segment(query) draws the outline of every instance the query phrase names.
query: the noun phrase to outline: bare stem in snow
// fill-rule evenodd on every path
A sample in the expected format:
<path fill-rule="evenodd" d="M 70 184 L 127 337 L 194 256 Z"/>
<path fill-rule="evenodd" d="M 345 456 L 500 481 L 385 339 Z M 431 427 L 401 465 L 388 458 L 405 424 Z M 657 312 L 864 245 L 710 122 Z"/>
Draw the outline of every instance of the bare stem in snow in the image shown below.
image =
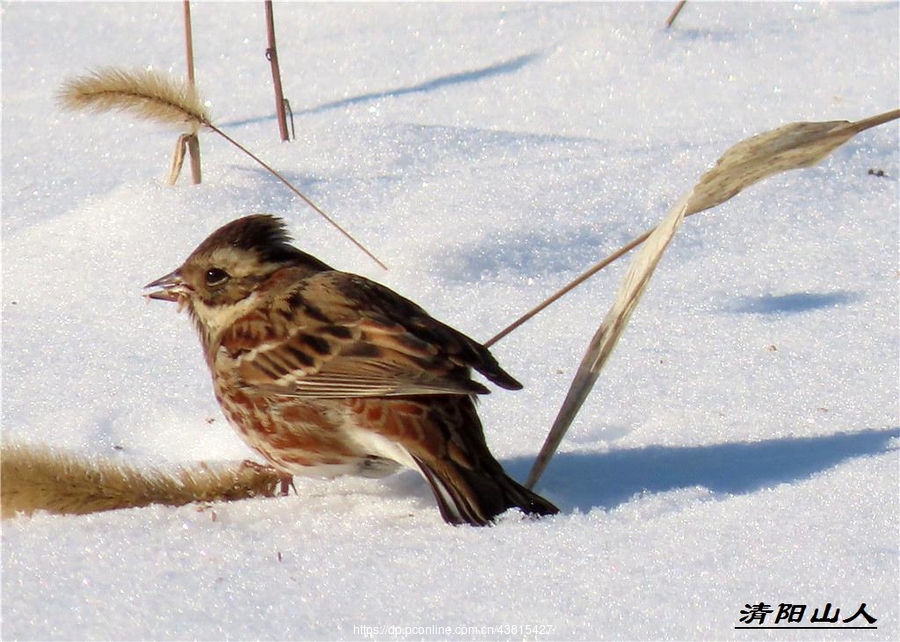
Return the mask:
<path fill-rule="evenodd" d="M 185 33 L 186 64 L 187 72 L 187 83 L 191 88 L 195 88 L 195 77 L 190 0 L 183 0 L 183 10 Z M 202 177 L 199 139 L 196 134 L 192 134 L 185 142 L 189 153 L 191 167 L 192 183 L 197 184 L 201 183 Z M 178 145 L 183 144 L 179 140 Z"/>
<path fill-rule="evenodd" d="M 680 0 L 673 9 L 666 21 L 666 28 L 670 28 L 681 11 L 686 3 L 686 0 Z"/>
<path fill-rule="evenodd" d="M 277 51 L 276 38 L 274 24 L 274 12 L 272 4 L 272 0 L 265 0 L 264 4 L 265 10 L 267 29 L 268 47 L 266 50 L 266 56 L 270 63 L 272 73 L 276 104 L 276 112 L 280 136 L 282 141 L 289 140 L 286 118 L 285 107 L 285 100 L 283 94 L 280 69 Z"/>

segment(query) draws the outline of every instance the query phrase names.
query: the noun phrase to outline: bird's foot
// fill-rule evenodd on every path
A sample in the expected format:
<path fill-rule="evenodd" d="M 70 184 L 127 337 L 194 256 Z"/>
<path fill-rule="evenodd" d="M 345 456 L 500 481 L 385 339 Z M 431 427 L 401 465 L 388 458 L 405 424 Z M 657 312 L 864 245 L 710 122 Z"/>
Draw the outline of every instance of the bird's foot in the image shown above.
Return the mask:
<path fill-rule="evenodd" d="M 276 475 L 279 481 L 279 496 L 287 496 L 291 488 L 296 492 L 296 488 L 293 482 L 293 476 L 285 473 L 268 464 L 263 464 L 250 460 L 244 460 L 241 464 L 241 468 L 246 469 L 250 469 L 259 474 L 264 475 Z"/>

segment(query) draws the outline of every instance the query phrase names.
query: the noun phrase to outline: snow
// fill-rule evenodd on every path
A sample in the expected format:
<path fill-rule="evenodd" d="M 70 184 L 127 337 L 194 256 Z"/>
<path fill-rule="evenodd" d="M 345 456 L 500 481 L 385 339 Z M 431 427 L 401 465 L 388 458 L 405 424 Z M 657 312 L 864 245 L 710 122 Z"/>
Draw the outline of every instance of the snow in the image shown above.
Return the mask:
<path fill-rule="evenodd" d="M 662 26 L 673 4 L 275 4 L 284 90 L 294 110 L 297 142 L 278 141 L 261 3 L 192 4 L 197 79 L 217 124 L 279 170 L 390 265 L 385 273 L 246 157 L 212 134 L 202 135 L 204 183 L 164 185 L 175 132 L 125 116 L 64 113 L 52 98 L 64 79 L 104 66 L 144 67 L 184 74 L 181 3 L 7 3 L 2 6 L 2 421 L 4 441 L 44 443 L 84 456 L 104 455 L 139 465 L 245 459 L 251 455 L 219 414 L 193 329 L 170 305 L 142 299 L 142 285 L 174 269 L 211 230 L 238 216 L 262 210 L 286 217 L 299 246 L 332 264 L 379 280 L 475 338 L 485 340 L 586 267 L 653 225 L 727 147 L 747 136 L 798 120 L 856 120 L 900 105 L 897 3 L 788 4 L 688 4 L 670 31 Z M 411 471 L 385 479 L 298 479 L 296 496 L 201 507 L 135 509 L 80 517 L 21 516 L 2 523 L 2 638 L 7 639 L 852 639 L 900 639 L 898 343 L 898 128 L 896 122 L 861 134 L 815 168 L 777 176 L 684 223 L 620 344 L 537 489 L 563 509 L 556 517 L 531 522 L 509 513 L 490 529 L 445 526 L 424 483 Z M 491 448 L 514 478 L 524 479 L 625 269 L 624 259 L 494 346 L 494 354 L 527 387 L 516 393 L 496 390 L 479 406 Z M 808 605 L 805 619 L 829 602 L 847 618 L 864 602 L 877 630 L 744 632 L 739 611 L 758 602 Z"/>

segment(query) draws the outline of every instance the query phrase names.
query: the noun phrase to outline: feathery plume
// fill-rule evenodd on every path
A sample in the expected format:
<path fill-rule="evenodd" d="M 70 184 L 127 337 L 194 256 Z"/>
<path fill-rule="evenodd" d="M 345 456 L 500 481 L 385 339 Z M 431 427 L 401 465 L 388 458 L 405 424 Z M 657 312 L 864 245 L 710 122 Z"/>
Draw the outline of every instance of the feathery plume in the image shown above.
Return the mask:
<path fill-rule="evenodd" d="M 102 458 L 88 460 L 40 446 L 4 444 L 0 456 L 0 513 L 5 519 L 19 513 L 30 514 L 37 510 L 60 514 L 83 514 L 116 509 L 140 507 L 155 504 L 178 506 L 194 502 L 232 501 L 259 496 L 274 496 L 280 481 L 278 474 L 271 468 L 240 465 L 210 467 L 202 463 L 192 468 L 180 467 L 170 472 L 157 469 L 139 470 L 124 463 Z"/>
<path fill-rule="evenodd" d="M 211 125 L 211 120 L 194 87 L 189 84 L 179 82 L 151 70 L 125 70 L 114 68 L 104 68 L 80 77 L 70 79 L 64 83 L 59 93 L 59 99 L 66 108 L 73 110 L 87 110 L 97 112 L 118 110 L 130 112 L 140 118 L 168 125 L 182 126 L 186 124 L 192 133 L 196 133 L 202 125 Z"/>

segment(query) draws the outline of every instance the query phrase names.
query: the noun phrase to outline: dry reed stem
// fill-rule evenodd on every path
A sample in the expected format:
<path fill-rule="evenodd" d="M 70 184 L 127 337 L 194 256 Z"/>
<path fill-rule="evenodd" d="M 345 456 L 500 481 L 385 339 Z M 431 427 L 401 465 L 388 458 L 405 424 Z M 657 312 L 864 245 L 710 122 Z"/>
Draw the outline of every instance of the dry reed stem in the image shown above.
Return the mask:
<path fill-rule="evenodd" d="M 289 141 L 285 109 L 285 100 L 283 94 L 274 23 L 274 13 L 272 0 L 265 0 L 264 4 L 266 20 L 268 47 L 266 51 L 266 57 L 270 61 L 276 104 L 276 113 L 281 141 Z"/>
<path fill-rule="evenodd" d="M 711 208 L 726 201 L 751 185 L 777 173 L 813 166 L 861 131 L 900 118 L 900 110 L 893 110 L 857 122 L 841 121 L 793 123 L 749 138 L 733 145 L 679 202 L 669 212 L 649 236 L 631 264 L 622 281 L 616 298 L 590 343 L 558 414 L 525 484 L 530 488 L 537 482 L 588 395 L 624 330 L 666 248 L 686 216 Z"/>

